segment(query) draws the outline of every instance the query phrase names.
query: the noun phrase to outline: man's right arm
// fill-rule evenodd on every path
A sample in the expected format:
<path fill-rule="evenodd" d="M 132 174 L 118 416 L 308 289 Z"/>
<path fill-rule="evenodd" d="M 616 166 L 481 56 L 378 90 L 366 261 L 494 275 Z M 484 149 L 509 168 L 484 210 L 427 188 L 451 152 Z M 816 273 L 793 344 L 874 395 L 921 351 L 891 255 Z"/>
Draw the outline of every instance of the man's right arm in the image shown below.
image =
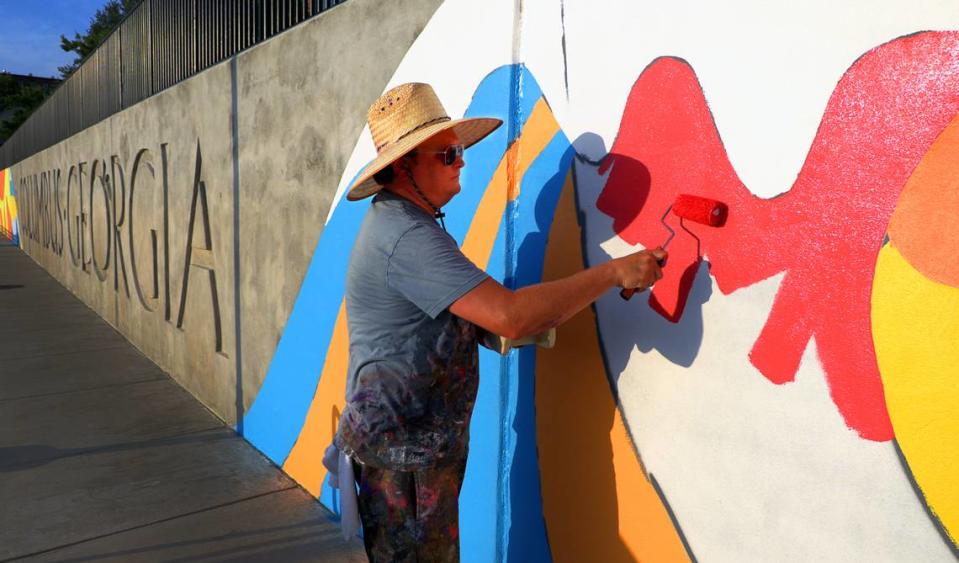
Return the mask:
<path fill-rule="evenodd" d="M 453 314 L 470 321 L 492 333 L 512 339 L 518 339 L 545 331 L 558 326 L 592 303 L 612 287 L 622 287 L 646 289 L 663 276 L 657 261 L 666 258 L 666 252 L 659 248 L 637 252 L 582 271 L 563 279 L 537 284 L 512 291 L 492 279 L 487 279 L 453 303 L 449 308 Z"/>

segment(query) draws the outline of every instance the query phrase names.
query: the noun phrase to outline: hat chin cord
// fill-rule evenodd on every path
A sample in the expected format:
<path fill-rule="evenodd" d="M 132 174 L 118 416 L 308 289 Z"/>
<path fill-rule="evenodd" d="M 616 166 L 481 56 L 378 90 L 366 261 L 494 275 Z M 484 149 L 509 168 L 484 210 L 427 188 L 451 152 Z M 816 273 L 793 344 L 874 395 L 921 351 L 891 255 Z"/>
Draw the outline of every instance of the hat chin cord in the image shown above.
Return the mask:
<path fill-rule="evenodd" d="M 419 187 L 414 178 L 408 163 L 405 160 L 400 164 L 406 174 L 414 190 L 418 195 L 434 212 L 434 218 L 439 220 L 441 226 L 445 231 L 446 229 L 444 220 L 445 214 L 429 200 Z"/>

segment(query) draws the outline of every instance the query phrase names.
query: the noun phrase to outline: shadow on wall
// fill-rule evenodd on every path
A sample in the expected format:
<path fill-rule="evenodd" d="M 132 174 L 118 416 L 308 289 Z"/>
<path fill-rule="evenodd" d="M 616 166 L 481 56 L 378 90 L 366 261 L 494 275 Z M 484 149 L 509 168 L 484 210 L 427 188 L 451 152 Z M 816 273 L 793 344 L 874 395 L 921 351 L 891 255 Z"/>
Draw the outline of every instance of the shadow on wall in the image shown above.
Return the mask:
<path fill-rule="evenodd" d="M 526 348 L 519 352 L 519 374 L 537 373 L 541 378 L 553 379 L 534 392 L 534 381 L 524 377 L 520 381 L 516 422 L 513 428 L 518 437 L 517 451 L 535 451 L 533 440 L 550 443 L 541 454 L 539 472 L 545 489 L 543 515 L 546 520 L 552 559 L 558 561 L 577 560 L 586 544 L 605 562 L 635 561 L 619 534 L 620 527 L 615 473 L 610 432 L 614 422 L 616 405 L 613 400 L 584 401 L 566 408 L 547 400 L 562 387 L 564 396 L 581 382 L 591 388 L 597 384 L 610 397 L 595 339 L 584 338 L 583 332 L 595 331 L 595 325 L 581 314 L 558 329 L 558 346 L 564 347 L 565 354 L 538 354 L 536 349 Z M 580 239 L 564 220 L 564 211 L 575 216 L 570 164 L 564 158 L 537 196 L 534 212 L 537 230 L 524 237 L 517 252 L 517 278 L 525 282 L 532 277 L 546 281 L 572 274 L 584 265 L 579 251 Z M 576 519 L 589 522 L 583 531 L 583 542 L 573 546 L 566 536 L 568 523 L 556 516 L 563 511 L 574 513 Z M 534 412 L 534 407 L 539 409 L 537 432 L 527 432 L 521 423 L 526 417 L 524 411 Z M 562 448 L 565 441 L 566 457 L 563 469 L 551 455 Z M 512 469 L 512 482 L 523 482 L 522 464 L 516 463 Z M 576 419 L 577 432 L 570 434 L 563 429 L 570 416 Z M 579 258 L 557 264 L 557 253 Z M 555 493 L 564 488 L 569 498 L 566 503 Z M 579 362 L 569 363 L 566 354 L 578 355 Z M 590 412 L 579 415 L 576 408 L 588 405 Z M 514 498 L 514 518 L 523 516 L 515 513 L 520 506 Z M 511 553 L 513 549 L 519 542 L 510 541 Z M 579 483 L 566 479 L 573 476 Z M 592 344 L 593 350 L 583 350 Z"/>
<path fill-rule="evenodd" d="M 507 287 L 523 287 L 543 281 L 545 252 L 548 244 L 557 204 L 567 180 L 574 151 L 562 131 L 558 131 L 529 168 L 523 178 L 517 205 L 522 216 L 516 220 L 513 231 L 523 236 L 517 245 L 514 258 L 515 270 L 504 280 Z M 516 412 L 511 426 L 516 438 L 514 459 L 510 469 L 510 483 L 538 483 L 540 479 L 540 466 L 536 451 L 537 427 L 535 400 L 536 348 L 526 347 L 517 351 Z M 509 488 L 512 525 L 508 542 L 508 561 L 536 561 L 554 558 L 548 541 L 536 542 L 530 540 L 530 535 L 537 534 L 546 538 L 546 519 L 542 506 L 542 497 L 539 490 L 531 491 L 527 487 L 514 485 Z M 609 487 L 613 484 L 611 479 L 605 486 Z"/>
<path fill-rule="evenodd" d="M 625 369 L 634 346 L 644 353 L 656 350 L 671 362 L 684 367 L 691 366 L 698 354 L 703 340 L 704 330 L 702 307 L 712 295 L 712 284 L 707 261 L 688 264 L 667 262 L 666 268 L 683 268 L 680 294 L 686 296 L 684 311 L 675 321 L 665 318 L 650 306 L 650 292 L 638 293 L 628 302 L 623 301 L 619 307 L 609 307 L 603 313 L 609 316 L 604 322 L 606 326 L 629 327 L 628 331 L 618 335 L 616 340 L 624 340 L 621 345 L 604 347 L 609 375 L 615 384 Z M 584 133 L 573 142 L 578 154 L 606 154 L 600 162 L 592 163 L 585 159 L 578 159 L 574 166 L 574 176 L 579 190 L 592 194 L 601 192 L 608 174 L 614 169 L 621 182 L 630 183 L 635 186 L 635 196 L 625 208 L 620 208 L 620 216 L 627 217 L 630 222 L 638 216 L 643 209 L 649 192 L 657 181 L 644 163 L 624 154 L 608 153 L 602 138 L 594 133 Z M 595 264 L 614 258 L 597 245 L 592 248 L 584 248 L 587 256 L 597 257 Z M 656 212 L 662 216 L 665 209 Z"/>
<path fill-rule="evenodd" d="M 535 360 L 536 380 L 535 400 L 538 450 L 544 512 L 552 557 L 557 561 L 623 561 L 649 560 L 678 561 L 692 559 L 691 553 L 661 491 L 656 487 L 654 478 L 646 472 L 619 411 L 612 374 L 621 372 L 608 370 L 593 308 L 584 310 L 557 329 L 557 347 L 520 353 L 521 374 L 525 372 L 523 363 Z M 601 190 L 603 179 L 594 173 L 591 186 L 580 186 L 585 177 L 576 175 L 585 159 L 577 155 L 579 162 L 562 168 L 549 182 L 563 182 L 559 197 L 544 190 L 537 201 L 537 221 L 541 226 L 550 214 L 549 238 L 541 257 L 544 282 L 577 273 L 586 266 L 584 227 L 589 205 L 577 205 L 578 193 Z M 655 322 L 634 335 L 614 355 L 613 361 L 623 366 L 635 345 L 647 350 L 659 346 L 691 361 L 697 353 L 702 335 L 702 323 L 688 321 L 676 326 L 653 314 L 639 298 L 633 303 L 622 303 L 624 326 Z M 605 154 L 605 148 L 595 134 L 582 135 L 573 145 L 580 154 Z M 685 348 L 675 346 L 655 330 L 660 323 L 675 331 L 686 331 Z M 534 260 L 532 241 L 524 241 L 518 262 Z M 637 162 L 633 169 L 643 171 L 642 165 Z M 608 298 L 620 299 L 613 291 Z"/>

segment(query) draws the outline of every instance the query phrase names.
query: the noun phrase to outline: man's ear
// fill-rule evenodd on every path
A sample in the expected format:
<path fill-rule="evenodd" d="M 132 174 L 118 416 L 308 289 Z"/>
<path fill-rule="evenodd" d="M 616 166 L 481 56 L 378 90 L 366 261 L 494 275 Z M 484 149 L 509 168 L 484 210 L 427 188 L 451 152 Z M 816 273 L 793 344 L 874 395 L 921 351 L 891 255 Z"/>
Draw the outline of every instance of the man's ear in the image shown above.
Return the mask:
<path fill-rule="evenodd" d="M 396 174 L 405 174 L 407 170 L 411 171 L 416 161 L 416 155 L 415 151 L 412 151 L 404 155 L 394 162 L 392 165 Z"/>

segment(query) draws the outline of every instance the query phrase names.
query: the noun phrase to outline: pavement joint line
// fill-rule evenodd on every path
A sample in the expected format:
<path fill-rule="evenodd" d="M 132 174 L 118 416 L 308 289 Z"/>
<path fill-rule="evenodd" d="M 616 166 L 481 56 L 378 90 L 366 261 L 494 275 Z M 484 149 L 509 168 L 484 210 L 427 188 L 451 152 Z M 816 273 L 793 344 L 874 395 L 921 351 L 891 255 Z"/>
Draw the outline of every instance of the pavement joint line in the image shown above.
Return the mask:
<path fill-rule="evenodd" d="M 147 444 L 151 442 L 166 441 L 172 441 L 187 436 L 229 428 L 225 426 L 219 421 L 215 426 L 191 430 L 167 436 L 149 437 L 127 443 L 130 444 Z M 104 447 L 110 447 L 110 445 L 87 448 L 85 451 L 72 452 L 62 455 L 49 458 L 43 461 L 50 463 L 57 462 L 61 460 L 75 458 L 81 458 L 91 455 L 99 455 Z M 17 469 L 17 465 L 12 465 L 13 469 Z M 159 447 L 162 444 L 154 444 Z"/>
<path fill-rule="evenodd" d="M 232 430 L 218 419 L 216 419 L 214 426 L 196 429 L 161 437 L 147 438 L 132 443 L 148 442 L 160 440 L 172 440 L 186 436 L 189 436 L 206 432 L 210 432 L 218 430 Z M 234 436 L 239 437 L 235 432 L 233 432 Z M 84 456 L 88 454 L 80 454 Z"/>
<path fill-rule="evenodd" d="M 138 525 L 71 542 L 46 549 L 25 554 L 15 555 L 14 557 L 0 560 L 0 563 L 5 563 L 52 552 L 58 550 L 128 532 L 175 520 L 181 518 L 203 513 L 278 493 L 301 487 L 296 484 L 290 486 L 265 492 L 235 500 L 169 517 Z"/>
<path fill-rule="evenodd" d="M 22 328 L 22 325 L 29 323 L 36 317 L 27 313 L 32 313 L 39 315 L 55 316 L 59 318 L 68 318 L 72 316 L 78 316 L 83 309 L 73 306 L 68 306 L 44 308 L 37 308 L 25 307 L 19 308 L 7 307 L 0 303 L 0 310 L 3 310 L 6 326 L 10 331 L 23 332 L 28 329 Z"/>
<path fill-rule="evenodd" d="M 147 372 L 138 373 L 131 376 L 137 378 L 152 375 L 150 379 L 138 379 L 131 381 L 113 383 L 60 391 L 12 397 L 4 397 L 0 396 L 0 403 L 24 399 L 31 399 L 62 395 L 73 393 L 84 392 L 127 385 L 131 385 L 163 380 L 166 374 L 157 366 L 153 373 Z"/>
<path fill-rule="evenodd" d="M 0 293 L 0 301 L 8 301 L 8 304 L 21 303 L 28 307 L 35 308 L 45 304 L 49 307 L 55 307 L 65 305 L 81 305 L 83 302 L 77 302 L 75 296 L 71 295 L 67 296 L 54 288 L 46 288 L 27 282 L 29 286 L 25 285 L 23 289 L 31 288 L 33 291 L 12 290 L 19 294 L 5 293 Z M 43 299 L 45 303 L 30 303 L 29 300 L 40 300 Z M 54 299 L 62 299 L 62 301 L 57 301 Z"/>
<path fill-rule="evenodd" d="M 61 293 L 67 293 L 74 295 L 64 284 L 55 278 L 51 277 L 42 277 L 30 274 L 19 276 L 12 276 L 0 278 L 1 279 L 22 283 L 23 287 L 14 289 L 26 289 L 32 286 L 38 286 L 45 285 L 59 288 Z M 11 264 L 14 266 L 22 266 L 19 264 Z M 5 265 L 11 265 L 9 263 Z"/>
<path fill-rule="evenodd" d="M 74 326 L 55 325 L 57 326 L 52 326 L 28 328 L 20 328 L 9 335 L 0 333 L 0 337 L 5 338 L 17 335 L 29 335 L 60 330 L 60 331 L 73 332 L 80 327 Z M 72 320 L 77 324 L 82 325 L 86 333 L 93 330 L 102 330 L 108 327 L 122 336 L 114 327 L 102 319 L 103 318 L 98 316 L 90 319 L 77 318 Z"/>
<path fill-rule="evenodd" d="M 72 307 L 75 308 L 81 308 L 95 312 L 83 303 L 75 300 L 74 301 L 51 304 L 46 304 L 44 307 L 37 304 L 25 304 L 18 308 L 14 308 L 14 310 L 21 310 L 25 311 L 40 310 L 44 311 L 68 308 Z M 18 300 L 19 304 L 23 300 Z"/>
<path fill-rule="evenodd" d="M 2 290 L 10 293 L 0 293 L 4 299 L 20 302 L 23 301 L 22 297 L 26 294 L 33 293 L 26 296 L 38 299 L 43 298 L 54 297 L 63 298 L 63 302 L 55 304 L 59 305 L 67 304 L 69 296 L 69 304 L 87 305 L 81 301 L 77 299 L 75 295 L 65 291 L 63 287 L 53 282 L 49 284 L 38 284 L 29 280 L 3 280 L 2 283 L 9 285 L 21 285 L 22 287 L 15 289 L 10 289 Z M 32 307 L 39 304 L 33 303 Z M 15 294 L 18 298 L 14 299 Z"/>
<path fill-rule="evenodd" d="M 109 350 L 113 350 L 133 346 L 128 342 L 101 348 L 71 350 L 60 352 L 50 352 L 24 356 L 9 356 L 3 355 L 3 361 L 7 362 L 15 360 L 21 360 L 42 357 L 48 357 L 79 353 L 88 352 L 99 352 Z"/>
<path fill-rule="evenodd" d="M 14 299 L 9 299 L 10 303 L 6 303 L 9 307 L 15 304 L 19 304 L 23 305 L 18 310 L 33 310 L 38 309 L 47 310 L 71 307 L 81 307 L 89 309 L 86 305 L 80 302 L 63 300 L 58 302 L 48 300 L 43 303 L 29 303 L 22 299 L 12 300 Z M 4 301 L 0 298 L 0 302 Z M 47 295 L 42 296 L 47 298 Z"/>

